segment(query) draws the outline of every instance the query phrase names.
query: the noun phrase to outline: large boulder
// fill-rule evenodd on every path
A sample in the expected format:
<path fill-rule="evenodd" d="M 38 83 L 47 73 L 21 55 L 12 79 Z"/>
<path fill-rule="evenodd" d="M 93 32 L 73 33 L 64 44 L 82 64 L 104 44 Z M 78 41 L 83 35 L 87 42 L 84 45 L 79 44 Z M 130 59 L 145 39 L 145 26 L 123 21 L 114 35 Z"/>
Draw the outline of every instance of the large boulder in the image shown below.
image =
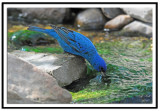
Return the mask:
<path fill-rule="evenodd" d="M 28 20 L 30 20 L 30 22 L 34 22 L 34 20 L 42 21 L 43 22 L 52 23 L 56 24 L 61 23 L 65 20 L 64 19 L 68 20 L 70 17 L 70 9 L 68 8 L 22 8 L 22 10 L 21 8 L 22 12 L 21 16 L 27 19 Z"/>
<path fill-rule="evenodd" d="M 81 12 L 77 15 L 76 22 L 77 27 L 84 30 L 92 30 L 99 29 L 103 29 L 104 25 L 104 24 L 106 21 L 105 17 L 103 15 L 99 9 L 88 9 L 86 10 Z"/>
<path fill-rule="evenodd" d="M 11 53 L 13 54 L 24 59 L 25 60 L 33 64 L 38 68 L 51 75 L 55 78 L 60 86 L 65 86 L 70 84 L 74 81 L 79 79 L 85 77 L 86 71 L 86 67 L 85 60 L 82 58 L 78 56 L 63 54 L 53 54 L 39 53 L 31 52 L 19 51 L 15 51 Z"/>
<path fill-rule="evenodd" d="M 70 93 L 66 90 L 62 88 L 57 84 L 56 79 L 53 78 L 53 77 L 39 69 L 35 66 L 15 56 L 11 54 L 8 54 L 8 85 L 7 100 L 8 104 L 24 104 L 43 103 L 49 103 L 51 104 L 56 103 L 54 104 L 61 103 L 70 103 L 72 99 L 72 97 Z"/>
<path fill-rule="evenodd" d="M 134 21 L 124 27 L 123 30 L 127 31 L 128 32 L 133 32 L 137 33 L 137 32 L 148 37 L 152 37 L 152 27 L 151 26 L 146 24 L 139 21 Z"/>
<path fill-rule="evenodd" d="M 119 15 L 124 14 L 124 12 L 119 8 L 102 8 L 102 11 L 103 13 L 106 17 L 111 19 Z"/>
<path fill-rule="evenodd" d="M 133 18 L 128 15 L 120 15 L 116 17 L 106 23 L 104 27 L 108 29 L 117 29 L 121 28 L 132 21 L 133 21 Z"/>
<path fill-rule="evenodd" d="M 152 23 L 152 8 L 122 8 L 124 12 L 132 17 L 145 22 Z"/>

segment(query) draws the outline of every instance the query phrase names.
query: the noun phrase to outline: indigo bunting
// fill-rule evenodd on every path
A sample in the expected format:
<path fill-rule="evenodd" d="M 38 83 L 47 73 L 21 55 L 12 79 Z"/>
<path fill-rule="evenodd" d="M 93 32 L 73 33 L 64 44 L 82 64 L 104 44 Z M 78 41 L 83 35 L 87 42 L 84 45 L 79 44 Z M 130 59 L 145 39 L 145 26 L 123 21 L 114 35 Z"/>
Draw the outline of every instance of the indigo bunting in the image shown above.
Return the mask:
<path fill-rule="evenodd" d="M 102 75 L 100 76 L 105 76 L 105 75 L 107 68 L 105 61 L 102 58 L 98 53 L 95 47 L 91 41 L 86 37 L 83 35 L 79 33 L 68 29 L 64 27 L 58 27 L 53 25 L 49 25 L 53 28 L 51 29 L 44 29 L 34 26 L 29 26 L 28 30 L 42 32 L 47 34 L 56 39 L 65 52 L 80 56 L 86 59 L 94 68 L 96 70 L 100 72 L 101 72 Z"/>

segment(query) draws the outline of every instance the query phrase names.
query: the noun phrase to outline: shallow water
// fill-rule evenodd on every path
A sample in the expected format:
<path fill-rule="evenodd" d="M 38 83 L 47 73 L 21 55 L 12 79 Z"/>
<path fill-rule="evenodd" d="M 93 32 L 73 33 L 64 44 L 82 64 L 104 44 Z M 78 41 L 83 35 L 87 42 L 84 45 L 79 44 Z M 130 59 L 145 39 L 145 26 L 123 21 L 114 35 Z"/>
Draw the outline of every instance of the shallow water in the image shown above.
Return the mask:
<path fill-rule="evenodd" d="M 151 43 L 152 45 L 152 40 L 144 37 L 135 37 L 113 36 L 109 33 L 102 31 L 81 31 L 76 29 L 72 26 L 67 26 L 67 28 L 77 31 L 90 38 L 92 42 L 93 42 L 97 49 L 99 54 L 103 57 L 108 65 L 107 72 L 108 77 L 109 75 L 110 83 L 94 83 L 90 80 L 94 77 L 99 74 L 88 63 L 88 68 L 85 81 L 83 80 L 78 80 L 74 83 L 67 87 L 66 88 L 71 92 L 73 100 L 72 102 L 73 104 L 80 103 L 118 103 L 118 101 L 125 103 L 132 101 L 136 101 L 136 99 L 127 99 L 130 98 L 137 97 L 141 100 L 139 96 L 148 95 L 152 94 L 152 48 Z M 58 53 L 62 53 L 63 51 L 56 42 L 54 44 L 35 46 L 22 46 L 18 48 L 19 50 L 41 52 Z M 8 24 L 8 32 L 15 32 L 21 30 L 26 30 L 27 26 L 22 25 L 18 25 Z M 145 100 L 139 101 L 139 103 L 152 103 L 152 96 L 148 102 L 143 101 Z M 46 25 L 38 24 L 36 25 L 45 28 L 51 28 Z M 12 45 L 8 48 L 12 47 Z M 63 25 L 58 25 L 61 26 Z"/>
<path fill-rule="evenodd" d="M 135 42 L 135 41 L 131 39 L 130 41 L 130 39 L 126 41 L 111 42 L 110 41 L 111 48 L 110 46 L 109 48 L 107 44 L 105 48 L 105 43 L 101 43 L 102 47 L 98 48 L 99 52 L 106 61 L 108 65 L 107 74 L 110 78 L 111 82 L 109 85 L 105 84 L 98 84 L 93 86 L 89 85 L 83 90 L 79 91 L 80 92 L 73 93 L 73 99 L 75 103 L 111 103 L 115 101 L 120 101 L 127 98 L 131 98 L 135 96 L 142 95 L 148 95 L 153 92 L 152 91 L 152 54 L 150 48 L 151 41 L 149 39 L 147 43 L 145 43 L 145 48 L 144 46 L 140 47 L 139 45 L 142 45 L 144 41 L 139 40 L 135 40 L 140 44 L 135 46 L 129 46 Z M 110 51 L 103 51 L 108 47 Z M 88 95 L 91 95 L 91 97 L 87 98 Z M 87 95 L 84 95 L 86 91 Z M 148 101 L 151 103 L 152 101 L 153 100 Z M 137 101 L 141 103 L 143 101 Z M 136 102 L 136 101 L 133 101 L 133 103 Z M 103 50 L 102 52 L 100 51 Z M 96 97 L 94 96 L 97 95 Z"/>

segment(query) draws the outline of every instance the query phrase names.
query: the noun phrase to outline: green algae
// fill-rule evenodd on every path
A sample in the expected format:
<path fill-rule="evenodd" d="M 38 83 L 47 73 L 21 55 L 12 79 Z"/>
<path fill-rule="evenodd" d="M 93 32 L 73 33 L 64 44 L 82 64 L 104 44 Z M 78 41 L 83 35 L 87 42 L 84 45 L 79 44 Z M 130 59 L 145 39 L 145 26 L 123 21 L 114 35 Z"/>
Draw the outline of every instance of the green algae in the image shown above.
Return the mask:
<path fill-rule="evenodd" d="M 75 103 L 97 103 L 95 104 L 102 103 L 111 103 L 115 101 L 119 101 L 124 99 L 138 95 L 142 95 L 149 94 L 151 91 L 152 93 L 152 84 L 151 75 L 147 75 L 149 74 L 144 70 L 137 71 L 132 69 L 128 69 L 124 67 L 121 67 L 109 64 L 108 67 L 107 71 L 108 75 L 110 75 L 111 82 L 109 86 L 105 84 L 101 84 L 93 85 L 94 86 L 89 85 L 84 89 L 78 92 L 71 92 L 73 101 Z"/>
<path fill-rule="evenodd" d="M 54 44 L 55 40 L 54 39 L 46 34 L 39 32 L 32 31 L 26 30 L 18 30 L 20 31 L 12 32 L 8 32 L 8 43 L 12 43 L 16 46 L 18 47 L 26 45 L 28 45 L 32 46 L 38 44 L 39 41 L 53 42 Z"/>
<path fill-rule="evenodd" d="M 59 46 L 47 46 L 49 47 L 43 46 L 33 46 L 35 47 L 28 46 L 24 46 L 21 48 L 25 51 L 31 52 L 34 51 L 32 52 L 43 53 L 55 53 L 59 54 L 63 52 L 63 49 Z"/>

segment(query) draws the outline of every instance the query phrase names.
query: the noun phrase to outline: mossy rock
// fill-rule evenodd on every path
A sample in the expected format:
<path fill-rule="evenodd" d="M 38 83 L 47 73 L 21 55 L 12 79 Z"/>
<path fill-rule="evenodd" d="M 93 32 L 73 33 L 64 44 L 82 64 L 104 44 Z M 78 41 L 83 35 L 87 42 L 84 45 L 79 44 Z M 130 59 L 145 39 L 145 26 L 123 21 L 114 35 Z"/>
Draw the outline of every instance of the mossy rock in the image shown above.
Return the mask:
<path fill-rule="evenodd" d="M 21 48 L 21 50 L 30 52 L 43 53 L 55 53 L 59 54 L 63 53 L 63 49 L 59 46 L 46 46 L 48 47 L 44 46 L 34 46 L 36 47 L 29 46 L 25 46 Z"/>
<path fill-rule="evenodd" d="M 55 43 L 55 39 L 54 39 L 51 37 L 43 33 L 33 31 L 25 30 L 22 30 L 12 33 L 9 32 L 8 34 L 8 38 L 9 42 L 13 43 L 15 46 L 22 46 L 27 45 L 31 46 L 36 45 L 46 44 Z"/>

